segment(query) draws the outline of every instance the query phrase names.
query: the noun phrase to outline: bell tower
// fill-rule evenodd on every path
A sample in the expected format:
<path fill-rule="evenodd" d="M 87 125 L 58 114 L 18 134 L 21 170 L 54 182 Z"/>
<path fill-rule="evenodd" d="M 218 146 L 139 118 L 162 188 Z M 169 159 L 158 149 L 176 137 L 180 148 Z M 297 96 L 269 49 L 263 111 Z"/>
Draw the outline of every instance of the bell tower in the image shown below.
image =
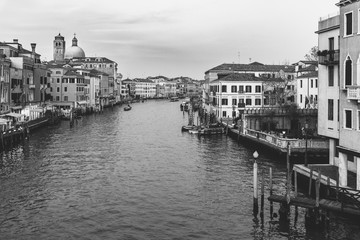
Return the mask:
<path fill-rule="evenodd" d="M 60 32 L 59 35 L 55 36 L 55 39 L 53 43 L 53 60 L 56 61 L 64 61 L 65 47 L 65 42 L 64 37 L 60 35 Z"/>

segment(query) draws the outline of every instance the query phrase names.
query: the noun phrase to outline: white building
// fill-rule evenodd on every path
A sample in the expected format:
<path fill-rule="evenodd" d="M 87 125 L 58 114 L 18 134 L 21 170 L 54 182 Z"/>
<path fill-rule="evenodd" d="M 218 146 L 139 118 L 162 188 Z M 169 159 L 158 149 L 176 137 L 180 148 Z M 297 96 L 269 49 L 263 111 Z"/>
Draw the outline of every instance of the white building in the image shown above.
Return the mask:
<path fill-rule="evenodd" d="M 295 66 L 289 65 L 266 65 L 258 62 L 254 62 L 249 64 L 222 64 L 211 69 L 205 72 L 205 77 L 203 97 L 203 101 L 205 109 L 209 111 L 209 107 L 210 101 L 209 103 L 210 93 L 210 83 L 215 80 L 219 78 L 218 75 L 226 74 L 239 73 L 245 73 L 252 74 L 256 77 L 267 78 L 267 79 L 274 78 L 281 78 L 290 80 L 294 80 L 296 75 Z"/>
<path fill-rule="evenodd" d="M 318 72 L 311 72 L 297 77 L 296 84 L 297 82 L 296 90 L 297 98 L 296 96 L 297 102 L 297 104 L 300 109 L 309 108 L 317 108 L 318 96 Z"/>
<path fill-rule="evenodd" d="M 153 81 L 146 79 L 136 79 L 134 80 L 135 84 L 135 97 L 138 98 L 154 98 L 156 95 L 156 83 L 153 82 Z"/>
<path fill-rule="evenodd" d="M 259 108 L 263 107 L 263 83 L 264 79 L 255 76 L 251 74 L 244 74 L 234 73 L 213 81 L 210 84 L 210 112 L 214 112 L 218 118 L 234 118 L 239 116 L 239 109 L 250 108 Z"/>

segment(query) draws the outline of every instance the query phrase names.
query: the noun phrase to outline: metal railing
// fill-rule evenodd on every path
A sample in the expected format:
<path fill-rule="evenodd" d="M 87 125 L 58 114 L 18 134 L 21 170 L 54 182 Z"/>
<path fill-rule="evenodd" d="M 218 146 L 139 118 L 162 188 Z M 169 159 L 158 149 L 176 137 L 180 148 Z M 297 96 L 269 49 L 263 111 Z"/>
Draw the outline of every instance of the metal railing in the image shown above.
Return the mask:
<path fill-rule="evenodd" d="M 253 137 L 266 142 L 283 149 L 286 149 L 289 142 L 291 148 L 303 148 L 307 147 L 309 149 L 325 149 L 329 148 L 329 143 L 327 140 L 317 139 L 296 139 L 284 138 L 268 133 L 258 131 L 246 128 L 245 130 L 245 134 L 249 136 Z"/>
<path fill-rule="evenodd" d="M 319 64 L 324 65 L 337 65 L 339 62 L 339 58 L 340 54 L 339 50 L 325 50 L 318 56 L 319 58 Z"/>
<path fill-rule="evenodd" d="M 360 210 L 360 190 L 351 189 L 338 186 L 334 186 L 328 185 L 326 186 L 327 194 L 326 199 L 333 200 L 335 200 L 341 203 L 341 209 L 342 209 L 347 206 L 351 206 L 356 208 Z"/>

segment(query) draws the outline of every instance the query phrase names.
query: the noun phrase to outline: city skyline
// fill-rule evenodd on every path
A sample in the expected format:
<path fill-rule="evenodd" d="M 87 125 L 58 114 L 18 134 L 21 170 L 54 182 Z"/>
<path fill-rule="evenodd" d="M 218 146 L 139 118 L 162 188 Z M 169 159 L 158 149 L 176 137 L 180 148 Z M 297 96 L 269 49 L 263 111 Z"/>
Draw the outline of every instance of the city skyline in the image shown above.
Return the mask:
<path fill-rule="evenodd" d="M 290 1 L 280 0 L 271 2 L 263 0 L 254 2 L 229 0 L 220 2 L 216 0 L 204 1 L 145 1 L 139 0 L 130 2 L 124 1 L 103 0 L 100 5 L 98 1 L 64 1 L 60 2 L 35 0 L 30 7 L 25 7 L 25 1 L 4 1 L 0 3 L 0 13 L 2 25 L 1 41 L 9 42 L 16 38 L 28 50 L 31 42 L 37 43 L 36 51 L 40 54 L 43 61 L 53 60 L 53 38 L 60 33 L 66 39 L 67 47 L 71 46 L 71 41 L 75 32 L 80 47 L 84 49 L 86 56 L 97 56 L 106 57 L 118 63 L 118 71 L 125 78 L 132 78 L 162 75 L 169 77 L 185 76 L 200 80 L 204 79 L 204 71 L 223 63 L 247 63 L 254 61 L 270 64 L 293 63 L 303 59 L 310 49 L 317 44 L 317 25 L 320 17 L 337 12 L 336 1 L 319 0 L 315 2 L 308 0 L 302 1 L 297 7 Z M 11 10 L 16 8 L 16 14 Z"/>

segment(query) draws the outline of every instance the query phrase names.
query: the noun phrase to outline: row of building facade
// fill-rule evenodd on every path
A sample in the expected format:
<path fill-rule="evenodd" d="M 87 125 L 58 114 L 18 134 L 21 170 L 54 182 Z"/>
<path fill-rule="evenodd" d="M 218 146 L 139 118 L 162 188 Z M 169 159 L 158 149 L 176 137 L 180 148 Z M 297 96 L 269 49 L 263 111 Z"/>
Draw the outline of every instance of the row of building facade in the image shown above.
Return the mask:
<path fill-rule="evenodd" d="M 144 79 L 139 78 L 131 79 L 126 79 L 122 80 L 122 86 L 121 93 L 122 97 L 126 99 L 128 97 L 139 99 L 156 98 L 167 98 L 179 96 L 188 96 L 188 97 L 201 95 L 202 93 L 203 82 L 195 80 L 189 78 L 181 77 L 171 79 L 161 76 L 156 77 L 151 77 Z"/>
<path fill-rule="evenodd" d="M 360 48 L 358 44 L 360 40 L 360 0 L 341 0 L 337 5 L 340 11 L 336 14 L 321 18 L 318 24 L 318 61 L 303 61 L 290 65 L 266 65 L 258 63 L 242 64 L 222 64 L 205 72 L 205 79 L 203 100 L 206 111 L 214 113 L 219 118 L 238 118 L 245 109 L 255 109 L 278 108 L 287 105 L 294 105 L 298 108 L 313 108 L 318 110 L 316 129 L 318 135 L 328 138 L 329 142 L 329 164 L 337 166 L 339 170 L 340 186 L 348 186 L 348 172 L 356 173 L 356 188 L 360 190 L 360 55 Z M 248 127 L 258 130 L 259 126 L 249 124 Z"/>
<path fill-rule="evenodd" d="M 10 42 L 0 42 L 0 114 L 15 111 L 19 112 L 27 105 L 41 105 L 47 103 L 60 108 L 92 107 L 99 108 L 119 102 L 124 99 L 141 98 L 169 97 L 183 95 L 198 95 L 201 91 L 201 83 L 190 79 L 181 77 L 169 80 L 165 77 L 158 77 L 143 79 L 122 79 L 122 75 L 118 71 L 118 63 L 105 57 L 89 57 L 85 55 L 85 51 L 79 46 L 76 36 L 73 37 L 71 46 L 66 48 L 65 38 L 60 33 L 53 39 L 53 60 L 46 62 L 40 61 L 40 55 L 36 51 L 36 43 L 31 43 L 31 50 L 27 50 L 16 38 Z"/>
<path fill-rule="evenodd" d="M 301 108 L 311 108 L 316 109 L 318 102 L 318 62 L 304 60 L 292 65 L 266 65 L 258 62 L 254 62 L 249 64 L 222 64 L 205 72 L 205 76 L 204 93 L 203 97 L 205 105 L 207 111 L 214 112 L 218 118 L 238 117 L 241 110 L 255 108 L 277 107 L 281 105 L 287 105 L 294 104 Z"/>

